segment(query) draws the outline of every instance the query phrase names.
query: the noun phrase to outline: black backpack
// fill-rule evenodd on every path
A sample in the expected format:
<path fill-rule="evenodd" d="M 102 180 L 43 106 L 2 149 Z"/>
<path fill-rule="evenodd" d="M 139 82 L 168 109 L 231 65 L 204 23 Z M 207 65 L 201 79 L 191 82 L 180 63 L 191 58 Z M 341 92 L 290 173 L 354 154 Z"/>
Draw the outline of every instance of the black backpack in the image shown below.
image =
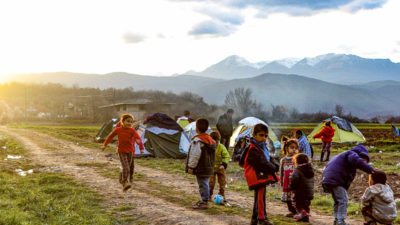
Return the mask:
<path fill-rule="evenodd" d="M 245 149 L 249 148 L 250 144 L 250 138 L 246 137 L 242 137 L 244 138 L 240 138 L 234 147 L 234 149 L 231 159 L 232 157 L 232 161 L 236 162 L 240 161 L 240 159 L 242 155 L 245 150 Z"/>

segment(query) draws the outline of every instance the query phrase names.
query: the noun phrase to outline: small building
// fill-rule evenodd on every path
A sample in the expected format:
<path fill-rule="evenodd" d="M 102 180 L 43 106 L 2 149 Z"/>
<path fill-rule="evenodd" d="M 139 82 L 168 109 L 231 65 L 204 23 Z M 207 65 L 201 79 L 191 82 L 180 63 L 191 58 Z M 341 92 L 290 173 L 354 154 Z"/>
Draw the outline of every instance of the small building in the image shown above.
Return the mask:
<path fill-rule="evenodd" d="M 135 118 L 135 120 L 140 120 L 144 121 L 147 114 L 152 113 L 160 112 L 168 114 L 171 112 L 172 108 L 176 103 L 165 103 L 153 102 L 147 99 L 141 99 L 143 100 L 138 100 L 126 102 L 111 104 L 102 106 L 98 106 L 99 110 L 103 111 L 113 117 L 117 116 L 119 117 L 123 114 L 127 113 L 132 114 Z"/>

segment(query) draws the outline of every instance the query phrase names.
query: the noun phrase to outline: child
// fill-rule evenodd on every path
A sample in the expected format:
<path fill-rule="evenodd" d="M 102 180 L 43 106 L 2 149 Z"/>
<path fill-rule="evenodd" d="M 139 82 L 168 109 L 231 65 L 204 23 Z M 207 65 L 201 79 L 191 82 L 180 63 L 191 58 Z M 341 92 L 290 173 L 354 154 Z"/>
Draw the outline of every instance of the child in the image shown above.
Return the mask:
<path fill-rule="evenodd" d="M 199 187 L 199 192 L 202 200 L 196 203 L 192 206 L 195 209 L 207 209 L 211 206 L 208 205 L 209 196 L 210 192 L 209 187 L 209 181 L 210 177 L 214 175 L 214 169 L 215 153 L 216 145 L 214 141 L 206 132 L 208 130 L 209 124 L 208 120 L 204 119 L 198 119 L 196 122 L 196 129 L 197 135 L 193 137 L 190 145 L 186 167 L 186 171 L 190 174 L 196 175 L 197 180 Z"/>
<path fill-rule="evenodd" d="M 289 189 L 293 190 L 294 194 L 294 204 L 296 208 L 297 214 L 293 217 L 298 221 L 309 222 L 310 208 L 312 198 L 313 200 L 314 188 L 314 170 L 311 164 L 311 160 L 305 153 L 301 153 L 294 156 L 295 169 L 291 176 L 290 181 Z"/>
<path fill-rule="evenodd" d="M 223 146 L 220 142 L 221 137 L 218 131 L 214 131 L 209 134 L 216 143 L 217 147 L 215 153 L 215 160 L 214 173 L 210 178 L 210 197 L 208 198 L 212 199 L 213 192 L 216 181 L 216 177 L 217 175 L 219 186 L 219 193 L 223 198 L 224 203 L 226 202 L 225 193 L 226 177 L 226 173 L 225 171 L 228 165 L 229 160 L 230 156 L 227 150 L 224 145 Z"/>
<path fill-rule="evenodd" d="M 296 130 L 295 135 L 296 139 L 298 140 L 299 146 L 299 151 L 300 153 L 304 153 L 309 157 L 312 159 L 312 151 L 310 147 L 311 146 L 308 141 L 306 137 L 302 131 L 300 130 Z"/>
<path fill-rule="evenodd" d="M 268 150 L 265 143 L 268 135 L 268 127 L 263 124 L 256 124 L 253 129 L 253 135 L 250 146 L 244 151 L 240 160 L 239 165 L 244 168 L 246 178 L 249 190 L 255 190 L 253 212 L 251 222 L 252 225 L 262 224 L 263 225 L 270 225 L 274 223 L 269 221 L 266 213 L 265 202 L 266 186 L 279 181 L 279 177 L 274 174 L 279 171 L 279 165 L 269 154 Z"/>
<path fill-rule="evenodd" d="M 136 142 L 140 148 L 140 152 L 143 153 L 144 151 L 144 147 L 140 137 L 135 130 L 132 128 L 134 119 L 133 115 L 129 114 L 122 114 L 120 121 L 122 126 L 116 128 L 109 134 L 104 143 L 102 150 L 104 151 L 109 143 L 110 143 L 117 134 L 118 138 L 118 152 L 122 167 L 122 173 L 120 173 L 120 182 L 123 187 L 124 192 L 130 188 L 133 180 L 134 170 L 134 154 L 135 150 L 134 143 Z"/>
<path fill-rule="evenodd" d="M 373 174 L 369 175 L 369 185 L 361 199 L 362 205 L 363 205 L 362 212 L 366 225 L 376 225 L 377 223 L 386 224 L 392 224 L 397 217 L 397 213 L 396 204 L 394 200 L 394 195 L 389 185 L 386 184 L 386 174 L 382 171 L 375 171 Z"/>
<path fill-rule="evenodd" d="M 322 184 L 325 192 L 331 193 L 334 201 L 334 209 L 335 225 L 348 225 L 345 221 L 347 214 L 348 198 L 347 191 L 355 177 L 357 168 L 369 174 L 373 173 L 374 170 L 375 169 L 368 164 L 369 158 L 368 150 L 362 145 L 359 145 L 348 151 L 343 152 L 332 159 L 327 165 L 323 173 Z"/>
<path fill-rule="evenodd" d="M 285 155 L 281 160 L 280 163 L 280 176 L 281 180 L 282 192 L 281 201 L 285 202 L 287 205 L 289 212 L 286 216 L 287 217 L 292 217 L 296 214 L 296 210 L 292 203 L 293 193 L 289 188 L 290 178 L 290 177 L 294 170 L 295 166 L 293 160 L 293 156 L 298 153 L 298 144 L 297 140 L 293 139 L 288 139 L 284 144 L 282 153 Z"/>
<path fill-rule="evenodd" d="M 321 156 L 320 161 L 323 162 L 323 158 L 326 151 L 327 152 L 327 156 L 326 161 L 329 161 L 330 154 L 332 143 L 332 139 L 334 135 L 335 129 L 334 130 L 331 126 L 331 121 L 327 121 L 325 124 L 325 125 L 321 132 L 320 132 L 312 137 L 315 138 L 321 138 L 323 143 L 322 146 Z"/>

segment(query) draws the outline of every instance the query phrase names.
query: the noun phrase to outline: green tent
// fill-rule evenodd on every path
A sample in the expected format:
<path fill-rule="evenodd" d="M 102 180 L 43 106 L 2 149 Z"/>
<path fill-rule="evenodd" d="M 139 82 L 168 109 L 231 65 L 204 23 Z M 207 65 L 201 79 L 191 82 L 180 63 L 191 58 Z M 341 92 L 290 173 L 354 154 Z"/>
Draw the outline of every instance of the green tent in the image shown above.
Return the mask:
<path fill-rule="evenodd" d="M 307 137 L 310 144 L 318 144 L 323 142 L 320 138 L 315 138 L 314 140 L 313 136 L 319 133 L 323 128 L 326 121 L 331 120 L 332 122 L 332 128 L 336 129 L 332 139 L 332 143 L 340 144 L 347 143 L 362 143 L 366 142 L 366 140 L 362 133 L 352 124 L 346 120 L 343 119 L 335 116 L 331 118 L 327 119 L 323 122 L 322 122 L 316 127 L 314 129 Z"/>

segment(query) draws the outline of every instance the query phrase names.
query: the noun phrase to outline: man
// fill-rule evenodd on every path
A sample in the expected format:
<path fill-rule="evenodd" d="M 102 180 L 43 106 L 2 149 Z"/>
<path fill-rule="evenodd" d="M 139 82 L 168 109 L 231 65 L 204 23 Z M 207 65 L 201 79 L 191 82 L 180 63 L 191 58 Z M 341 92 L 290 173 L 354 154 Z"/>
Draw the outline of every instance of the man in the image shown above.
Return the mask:
<path fill-rule="evenodd" d="M 216 126 L 221 135 L 221 139 L 220 143 L 224 145 L 228 150 L 229 148 L 229 142 L 233 132 L 233 128 L 232 117 L 234 113 L 234 110 L 232 109 L 228 109 L 227 112 L 219 117 L 218 121 Z"/>

